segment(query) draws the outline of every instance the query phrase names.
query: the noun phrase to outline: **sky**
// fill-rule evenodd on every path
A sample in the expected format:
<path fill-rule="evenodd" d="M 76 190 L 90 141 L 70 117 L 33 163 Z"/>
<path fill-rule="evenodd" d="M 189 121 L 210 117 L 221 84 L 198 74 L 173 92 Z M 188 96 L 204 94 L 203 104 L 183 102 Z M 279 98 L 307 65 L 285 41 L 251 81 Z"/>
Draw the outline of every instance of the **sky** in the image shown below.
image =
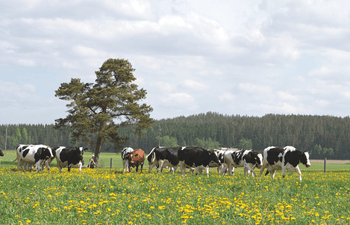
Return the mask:
<path fill-rule="evenodd" d="M 54 96 L 61 83 L 69 83 L 72 78 L 80 78 L 82 82 L 94 83 L 95 73 L 108 58 L 120 58 L 129 60 L 135 70 L 136 84 L 148 92 L 143 102 L 152 106 L 151 117 L 157 120 L 210 112 L 232 115 L 263 116 L 270 113 L 278 114 L 325 115 L 341 117 L 350 116 L 350 2 L 339 0 L 244 0 L 190 0 L 101 0 L 97 1 L 87 0 L 54 1 L 34 0 L 14 0 L 0 2 L 0 124 L 54 124 L 55 119 L 67 117 L 67 102 Z"/>

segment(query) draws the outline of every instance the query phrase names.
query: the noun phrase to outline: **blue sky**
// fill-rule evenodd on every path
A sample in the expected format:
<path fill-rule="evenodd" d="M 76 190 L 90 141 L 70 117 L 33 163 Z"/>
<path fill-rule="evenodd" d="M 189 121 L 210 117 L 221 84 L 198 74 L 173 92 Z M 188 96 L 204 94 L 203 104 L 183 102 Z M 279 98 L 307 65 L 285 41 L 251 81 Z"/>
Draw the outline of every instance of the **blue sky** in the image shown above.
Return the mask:
<path fill-rule="evenodd" d="M 84 82 L 94 82 L 95 73 L 107 58 L 127 58 L 135 69 L 136 83 L 148 92 L 145 102 L 153 107 L 152 118 L 159 119 L 186 116 L 211 111 L 231 115 L 263 116 L 268 113 L 283 114 L 329 115 L 344 117 L 350 114 L 350 15 L 350 3 L 346 1 L 323 1 L 293 0 L 289 1 L 251 0 L 210 1 L 152 0 L 50 1 L 33 0 L 19 1 L 14 0 L 0 3 L 0 124 L 52 124 L 56 119 L 66 117 L 67 103 L 53 96 L 62 82 L 69 82 L 71 78 L 79 78 Z"/>

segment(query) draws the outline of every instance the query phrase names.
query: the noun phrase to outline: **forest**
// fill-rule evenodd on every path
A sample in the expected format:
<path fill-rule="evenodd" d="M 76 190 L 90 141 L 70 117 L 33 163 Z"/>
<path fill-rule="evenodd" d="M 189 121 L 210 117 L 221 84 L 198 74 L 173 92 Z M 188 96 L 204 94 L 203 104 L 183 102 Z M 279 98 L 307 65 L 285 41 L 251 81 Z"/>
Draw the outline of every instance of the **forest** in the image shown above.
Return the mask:
<path fill-rule="evenodd" d="M 344 117 L 307 115 L 289 115 L 267 114 L 261 117 L 234 115 L 225 115 L 214 112 L 208 112 L 187 117 L 183 116 L 170 119 L 157 120 L 148 130 L 144 130 L 141 137 L 133 133 L 132 127 L 120 128 L 118 132 L 120 136 L 129 138 L 126 145 L 135 148 L 141 148 L 147 153 L 154 147 L 159 145 L 168 147 L 173 146 L 196 146 L 210 149 L 223 147 L 227 148 L 250 149 L 261 151 L 265 148 L 272 145 L 277 146 L 282 146 L 291 145 L 302 151 L 309 151 L 311 159 L 320 159 L 324 158 L 333 159 L 350 159 L 350 117 Z M 32 125 L 28 124 L 8 125 L 0 125 L 0 149 L 15 149 L 18 144 L 45 144 L 52 147 L 63 146 L 83 146 L 94 150 L 94 146 L 87 146 L 87 144 L 82 142 L 72 142 L 71 134 L 69 130 L 64 131 L 55 129 L 53 124 L 46 125 L 40 124 Z M 102 146 L 102 151 L 115 151 L 119 152 L 122 149 L 115 149 L 112 143 L 108 142 Z"/>

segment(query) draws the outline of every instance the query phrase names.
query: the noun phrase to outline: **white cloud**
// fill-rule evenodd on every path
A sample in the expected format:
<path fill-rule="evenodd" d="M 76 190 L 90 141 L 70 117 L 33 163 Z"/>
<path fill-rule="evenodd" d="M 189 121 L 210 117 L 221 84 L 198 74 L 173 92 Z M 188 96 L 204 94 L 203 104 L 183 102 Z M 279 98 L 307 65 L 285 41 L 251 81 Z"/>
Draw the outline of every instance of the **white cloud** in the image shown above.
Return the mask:
<path fill-rule="evenodd" d="M 222 101 L 231 101 L 235 99 L 235 95 L 232 94 L 227 92 L 228 93 L 224 93 L 218 96 L 219 100 Z"/>
<path fill-rule="evenodd" d="M 168 108 L 175 108 L 182 109 L 186 108 L 190 110 L 193 110 L 197 108 L 198 107 L 196 104 L 194 97 L 184 92 L 180 92 L 182 93 L 173 93 L 169 94 L 163 98 L 161 98 L 162 100 L 162 105 Z"/>
<path fill-rule="evenodd" d="M 210 87 L 202 83 L 192 80 L 185 80 L 181 82 L 180 85 L 186 88 L 188 88 L 198 91 L 208 90 L 209 88 Z"/>

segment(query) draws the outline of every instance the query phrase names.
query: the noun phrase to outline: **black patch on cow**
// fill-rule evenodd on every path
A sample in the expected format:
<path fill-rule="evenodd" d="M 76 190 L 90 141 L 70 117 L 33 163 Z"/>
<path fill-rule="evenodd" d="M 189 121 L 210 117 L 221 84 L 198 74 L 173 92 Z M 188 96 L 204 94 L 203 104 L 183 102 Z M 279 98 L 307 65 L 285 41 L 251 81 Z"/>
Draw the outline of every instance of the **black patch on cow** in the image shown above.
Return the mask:
<path fill-rule="evenodd" d="M 237 165 L 239 164 L 242 159 L 242 158 L 244 151 L 245 150 L 238 150 L 240 151 L 236 151 L 231 154 L 232 160 L 233 158 L 233 162 Z"/>
<path fill-rule="evenodd" d="M 267 151 L 267 161 L 269 165 L 273 165 L 279 161 L 282 162 L 283 150 L 280 148 L 275 147 L 277 148 L 272 148 Z"/>
<path fill-rule="evenodd" d="M 308 167 L 307 162 L 307 158 L 305 152 L 302 152 L 300 158 L 300 162 L 306 166 L 307 167 Z"/>
<path fill-rule="evenodd" d="M 25 158 L 29 151 L 29 149 L 25 149 L 22 154 L 22 157 Z"/>
<path fill-rule="evenodd" d="M 251 151 L 249 152 L 245 155 L 243 159 L 246 159 L 244 160 L 248 163 L 254 164 L 252 165 L 259 166 L 261 163 L 259 156 L 258 158 L 258 153 L 253 151 Z"/>
<path fill-rule="evenodd" d="M 285 155 L 285 161 L 284 165 L 286 165 L 288 163 L 292 165 L 294 167 L 296 167 L 300 162 L 301 156 L 302 158 L 303 153 L 298 150 L 294 150 L 296 151 L 287 151 Z M 306 161 L 306 158 L 304 154 L 305 159 Z M 306 165 L 306 162 L 305 163 Z"/>
<path fill-rule="evenodd" d="M 179 161 L 184 161 L 186 165 L 191 167 L 204 166 L 208 166 L 211 161 L 212 161 L 219 164 L 220 166 L 220 163 L 217 156 L 212 149 L 208 151 L 208 150 L 198 147 L 187 147 L 182 150 L 178 150 L 178 155 Z"/>
<path fill-rule="evenodd" d="M 20 146 L 20 145 L 16 148 L 19 149 L 19 153 L 23 152 L 21 151 L 27 148 L 28 146 L 29 145 Z"/>
<path fill-rule="evenodd" d="M 147 159 L 150 165 L 151 162 L 153 157 L 157 158 L 156 159 L 156 161 L 163 160 L 167 160 L 174 166 L 178 165 L 179 161 L 178 156 L 178 151 L 181 150 L 181 147 L 167 147 L 169 148 L 163 147 L 155 147 L 152 153 L 148 155 Z M 157 167 L 158 169 L 158 164 Z"/>
<path fill-rule="evenodd" d="M 0 148 L 0 156 L 4 156 L 4 154 L 2 150 Z"/>
<path fill-rule="evenodd" d="M 157 162 L 158 161 L 161 160 L 167 160 L 174 166 L 178 165 L 179 161 L 178 156 L 178 151 L 182 148 L 178 147 L 170 147 L 168 148 L 161 148 L 155 149 L 154 153 L 155 153 Z"/>
<path fill-rule="evenodd" d="M 42 147 L 38 148 L 38 149 L 34 155 L 35 163 L 39 161 L 40 160 L 46 160 L 50 158 L 51 158 L 51 153 L 50 149 L 43 147 Z M 24 153 L 26 150 L 22 153 L 24 154 Z"/>

